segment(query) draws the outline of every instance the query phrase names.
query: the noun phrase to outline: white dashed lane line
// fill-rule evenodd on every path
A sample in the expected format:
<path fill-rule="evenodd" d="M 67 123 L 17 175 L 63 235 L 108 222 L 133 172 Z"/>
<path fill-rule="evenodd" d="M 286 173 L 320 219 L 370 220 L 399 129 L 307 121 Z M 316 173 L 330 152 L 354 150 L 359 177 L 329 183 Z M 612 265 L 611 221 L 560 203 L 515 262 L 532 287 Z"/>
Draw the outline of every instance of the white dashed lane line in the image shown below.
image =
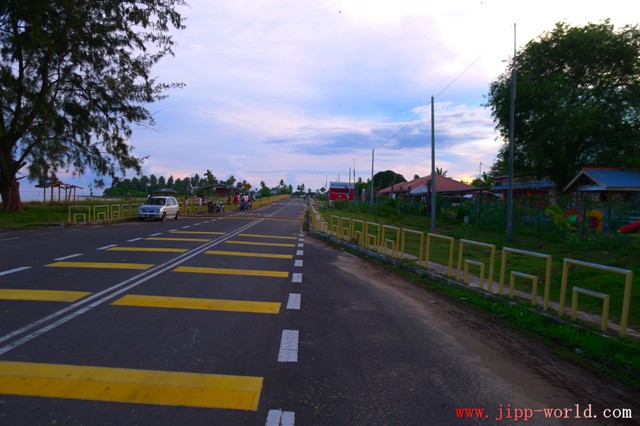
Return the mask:
<path fill-rule="evenodd" d="M 22 271 L 25 270 L 32 268 L 30 267 L 17 267 L 19 268 L 15 268 L 8 270 L 2 271 L 0 272 L 0 276 Z"/>
<path fill-rule="evenodd" d="M 77 257 L 84 255 L 81 253 L 75 253 L 77 254 L 73 254 L 57 258 L 53 259 L 57 261 L 61 261 Z"/>
<path fill-rule="evenodd" d="M 295 412 L 284 411 L 277 409 L 272 409 L 268 411 L 268 416 L 266 421 L 265 426 L 293 426 L 295 423 Z"/>
<path fill-rule="evenodd" d="M 280 347 L 278 357 L 278 362 L 298 362 L 298 348 L 299 330 L 283 330 L 282 334 Z"/>
<path fill-rule="evenodd" d="M 290 310 L 298 310 L 300 309 L 301 301 L 301 294 L 295 293 L 290 293 L 288 299 L 287 306 L 286 308 Z"/>

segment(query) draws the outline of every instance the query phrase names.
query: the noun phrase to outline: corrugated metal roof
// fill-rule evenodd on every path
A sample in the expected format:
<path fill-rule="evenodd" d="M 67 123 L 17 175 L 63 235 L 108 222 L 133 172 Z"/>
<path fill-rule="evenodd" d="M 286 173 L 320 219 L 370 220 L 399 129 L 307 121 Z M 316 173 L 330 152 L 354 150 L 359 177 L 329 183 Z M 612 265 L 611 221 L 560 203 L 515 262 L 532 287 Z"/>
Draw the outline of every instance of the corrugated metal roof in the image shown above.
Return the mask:
<path fill-rule="evenodd" d="M 594 168 L 585 168 L 580 171 L 564 189 L 564 192 L 581 191 L 640 191 L 640 171 L 634 171 L 614 169 Z"/>

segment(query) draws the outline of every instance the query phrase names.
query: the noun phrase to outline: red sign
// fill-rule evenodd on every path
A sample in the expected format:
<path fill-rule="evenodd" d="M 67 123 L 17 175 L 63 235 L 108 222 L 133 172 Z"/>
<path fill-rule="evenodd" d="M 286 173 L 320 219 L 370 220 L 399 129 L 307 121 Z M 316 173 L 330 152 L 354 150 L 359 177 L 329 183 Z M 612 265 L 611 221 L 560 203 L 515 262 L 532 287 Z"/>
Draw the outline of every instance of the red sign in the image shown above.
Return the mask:
<path fill-rule="evenodd" d="M 329 191 L 329 200 L 346 200 L 353 201 L 355 193 L 355 186 L 353 183 L 337 182 L 330 182 Z"/>

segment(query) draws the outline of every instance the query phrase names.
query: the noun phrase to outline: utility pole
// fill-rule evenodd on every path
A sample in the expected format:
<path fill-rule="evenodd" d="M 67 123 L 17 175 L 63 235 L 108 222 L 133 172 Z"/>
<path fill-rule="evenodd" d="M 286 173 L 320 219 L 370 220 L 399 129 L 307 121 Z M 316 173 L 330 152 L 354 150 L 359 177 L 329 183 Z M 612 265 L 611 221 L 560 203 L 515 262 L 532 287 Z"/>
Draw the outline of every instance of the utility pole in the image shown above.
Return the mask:
<path fill-rule="evenodd" d="M 431 161 L 432 165 L 431 170 L 431 230 L 435 230 L 436 226 L 436 184 L 435 180 L 436 178 L 435 155 L 435 135 L 434 122 L 435 124 L 434 115 L 434 98 L 432 95 L 431 100 Z"/>
<path fill-rule="evenodd" d="M 516 25 L 514 22 L 514 49 L 511 79 L 510 119 L 509 140 L 509 170 L 508 181 L 507 204 L 506 238 L 509 242 L 512 238 L 513 205 L 513 184 L 514 166 L 515 120 L 515 109 L 516 87 Z"/>
<path fill-rule="evenodd" d="M 373 207 L 374 195 L 373 196 L 374 190 L 374 149 L 372 149 L 372 157 L 371 176 L 371 181 L 370 206 Z"/>

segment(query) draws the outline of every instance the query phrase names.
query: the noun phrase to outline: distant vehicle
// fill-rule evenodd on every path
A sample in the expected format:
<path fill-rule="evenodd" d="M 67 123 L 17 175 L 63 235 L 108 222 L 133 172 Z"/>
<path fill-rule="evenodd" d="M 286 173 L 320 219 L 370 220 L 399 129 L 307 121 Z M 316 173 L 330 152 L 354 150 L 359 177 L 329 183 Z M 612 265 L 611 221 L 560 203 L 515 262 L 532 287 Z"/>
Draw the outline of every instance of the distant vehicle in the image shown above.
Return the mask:
<path fill-rule="evenodd" d="M 154 196 L 149 198 L 144 204 L 139 207 L 138 212 L 138 217 L 140 221 L 147 219 L 154 219 L 162 221 L 165 221 L 167 217 L 172 217 L 177 221 L 179 217 L 179 205 L 175 197 L 167 196 Z"/>
<path fill-rule="evenodd" d="M 208 213 L 224 213 L 224 205 L 221 205 L 223 204 L 216 202 L 211 201 L 207 202 Z"/>

